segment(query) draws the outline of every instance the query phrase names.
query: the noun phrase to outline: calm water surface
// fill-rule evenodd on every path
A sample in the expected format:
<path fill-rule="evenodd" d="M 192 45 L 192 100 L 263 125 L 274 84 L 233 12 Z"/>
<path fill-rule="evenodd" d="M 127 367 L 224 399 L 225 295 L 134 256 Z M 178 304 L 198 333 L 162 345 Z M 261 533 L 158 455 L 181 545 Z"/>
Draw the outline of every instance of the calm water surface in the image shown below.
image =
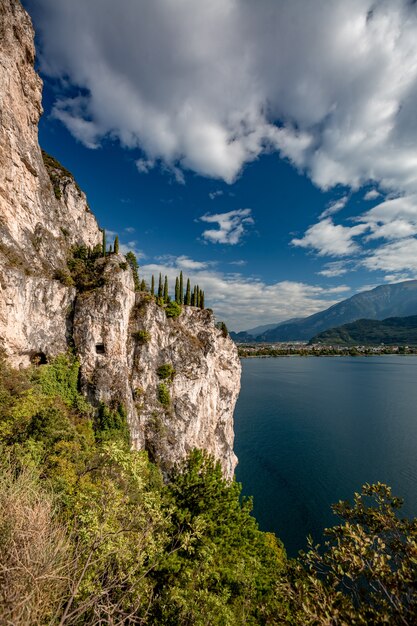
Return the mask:
<path fill-rule="evenodd" d="M 242 388 L 235 412 L 235 449 L 240 461 L 236 473 L 245 494 L 254 496 L 254 512 L 262 529 L 275 532 L 284 542 L 291 557 L 306 545 L 305 538 L 310 533 L 317 541 L 321 538 L 323 528 L 334 524 L 337 519 L 330 511 L 330 505 L 340 499 L 350 499 L 363 483 L 381 481 L 391 485 L 395 494 L 405 499 L 404 514 L 417 516 L 417 357 L 382 356 L 369 358 L 339 357 L 332 358 L 296 357 L 242 359 Z"/>

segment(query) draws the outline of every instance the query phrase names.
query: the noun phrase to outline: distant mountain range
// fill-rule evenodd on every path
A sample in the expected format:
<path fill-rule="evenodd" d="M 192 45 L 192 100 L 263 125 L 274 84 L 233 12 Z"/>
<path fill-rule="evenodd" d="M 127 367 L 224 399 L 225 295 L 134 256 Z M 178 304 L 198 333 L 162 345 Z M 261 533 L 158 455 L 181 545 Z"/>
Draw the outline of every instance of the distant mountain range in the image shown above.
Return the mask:
<path fill-rule="evenodd" d="M 391 317 L 381 321 L 377 320 L 361 319 L 354 322 L 330 329 L 318 334 L 310 340 L 310 343 L 321 343 L 327 345 L 343 345 L 347 346 L 356 345 L 379 345 L 382 343 L 386 345 L 417 345 L 417 315 L 405 317 Z"/>
<path fill-rule="evenodd" d="M 272 329 L 276 329 L 278 327 L 283 324 L 287 324 L 297 322 L 303 318 L 291 318 L 291 319 L 265 325 L 261 325 L 251 329 L 245 331 L 241 331 L 238 333 L 231 331 L 230 336 L 233 340 L 239 343 L 250 343 L 256 341 L 257 337 Z"/>
<path fill-rule="evenodd" d="M 373 320 L 383 320 L 390 317 L 400 317 L 417 315 L 417 279 L 399 283 L 379 286 L 371 290 L 359 293 L 325 310 L 305 318 L 285 321 L 254 336 L 247 331 L 240 333 L 230 333 L 232 338 L 236 341 L 249 342 L 265 342 L 270 343 L 284 341 L 307 341 L 323 331 L 362 319 Z M 259 327 L 251 330 L 257 331 Z M 245 337 L 241 341 L 240 336 Z"/>

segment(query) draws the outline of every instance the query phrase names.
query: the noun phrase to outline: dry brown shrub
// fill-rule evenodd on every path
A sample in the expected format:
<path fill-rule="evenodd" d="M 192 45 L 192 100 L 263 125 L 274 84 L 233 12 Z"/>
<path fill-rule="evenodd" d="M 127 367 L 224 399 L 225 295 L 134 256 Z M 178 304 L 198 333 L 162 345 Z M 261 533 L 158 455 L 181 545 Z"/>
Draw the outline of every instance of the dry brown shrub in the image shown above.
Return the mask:
<path fill-rule="evenodd" d="M 18 471 L 11 464 L 2 463 L 0 467 L 0 624 L 18 626 L 37 626 L 54 622 L 54 616 L 62 601 L 62 597 L 68 585 L 68 567 L 71 562 L 71 549 L 64 527 L 55 520 L 53 498 L 40 486 L 35 473 L 27 469 Z"/>

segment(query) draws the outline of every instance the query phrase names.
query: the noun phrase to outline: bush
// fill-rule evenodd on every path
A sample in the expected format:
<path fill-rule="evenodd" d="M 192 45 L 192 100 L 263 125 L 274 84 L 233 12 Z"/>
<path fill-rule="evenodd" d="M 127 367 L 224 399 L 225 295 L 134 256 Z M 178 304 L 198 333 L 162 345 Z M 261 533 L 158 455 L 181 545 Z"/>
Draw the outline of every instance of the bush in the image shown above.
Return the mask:
<path fill-rule="evenodd" d="M 165 309 L 166 315 L 169 318 L 178 318 L 182 311 L 182 307 L 177 303 L 174 301 L 172 301 L 167 304 Z"/>
<path fill-rule="evenodd" d="M 163 383 L 158 384 L 157 396 L 159 401 L 162 405 L 166 407 L 169 406 L 171 401 L 170 394 L 168 387 Z"/>
<path fill-rule="evenodd" d="M 140 330 L 132 333 L 132 337 L 140 344 L 145 344 L 149 342 L 151 338 L 151 336 L 149 332 L 145 330 Z"/>
<path fill-rule="evenodd" d="M 0 623 L 18 626 L 26 626 L 30 624 L 45 624 L 54 622 L 55 612 L 67 587 L 67 578 L 72 568 L 72 550 L 64 525 L 56 520 L 53 498 L 41 486 L 36 474 L 27 469 L 18 468 L 3 458 L 0 467 Z"/>
<path fill-rule="evenodd" d="M 157 372 L 158 377 L 161 379 L 169 379 L 172 381 L 174 377 L 176 372 L 172 365 L 168 363 L 162 365 L 158 367 Z"/>
<path fill-rule="evenodd" d="M 105 265 L 96 262 L 102 257 L 101 247 L 97 246 L 92 249 L 82 245 L 72 247 L 72 254 L 67 263 L 68 268 L 72 281 L 80 292 L 90 291 L 104 285 L 105 281 L 103 272 Z"/>

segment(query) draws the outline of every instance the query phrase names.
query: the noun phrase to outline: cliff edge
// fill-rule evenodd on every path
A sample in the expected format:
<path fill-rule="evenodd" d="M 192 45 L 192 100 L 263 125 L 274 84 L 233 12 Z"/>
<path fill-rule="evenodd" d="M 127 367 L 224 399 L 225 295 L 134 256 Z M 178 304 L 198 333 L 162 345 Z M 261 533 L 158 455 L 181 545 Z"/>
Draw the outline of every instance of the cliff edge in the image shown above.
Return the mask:
<path fill-rule="evenodd" d="M 163 467 L 168 468 L 194 447 L 206 449 L 220 461 L 225 475 L 232 478 L 237 460 L 233 452 L 233 413 L 240 386 L 240 364 L 234 344 L 217 329 L 211 312 L 184 305 L 178 318 L 170 318 L 148 293 L 135 292 L 132 273 L 123 256 L 114 254 L 97 260 L 102 280 L 92 288 L 80 290 L 69 281 L 62 280 L 74 247 L 85 246 L 90 251 L 100 245 L 102 234 L 82 192 L 69 172 L 40 150 L 37 137 L 41 106 L 41 80 L 34 70 L 34 35 L 30 18 L 17 0 L 3 0 L 0 5 L 0 349 L 15 367 L 25 367 L 35 360 L 42 363 L 72 346 L 76 349 L 81 365 L 81 389 L 96 406 L 102 401 L 114 408 L 123 407 L 129 424 L 133 447 L 144 449 Z"/>

